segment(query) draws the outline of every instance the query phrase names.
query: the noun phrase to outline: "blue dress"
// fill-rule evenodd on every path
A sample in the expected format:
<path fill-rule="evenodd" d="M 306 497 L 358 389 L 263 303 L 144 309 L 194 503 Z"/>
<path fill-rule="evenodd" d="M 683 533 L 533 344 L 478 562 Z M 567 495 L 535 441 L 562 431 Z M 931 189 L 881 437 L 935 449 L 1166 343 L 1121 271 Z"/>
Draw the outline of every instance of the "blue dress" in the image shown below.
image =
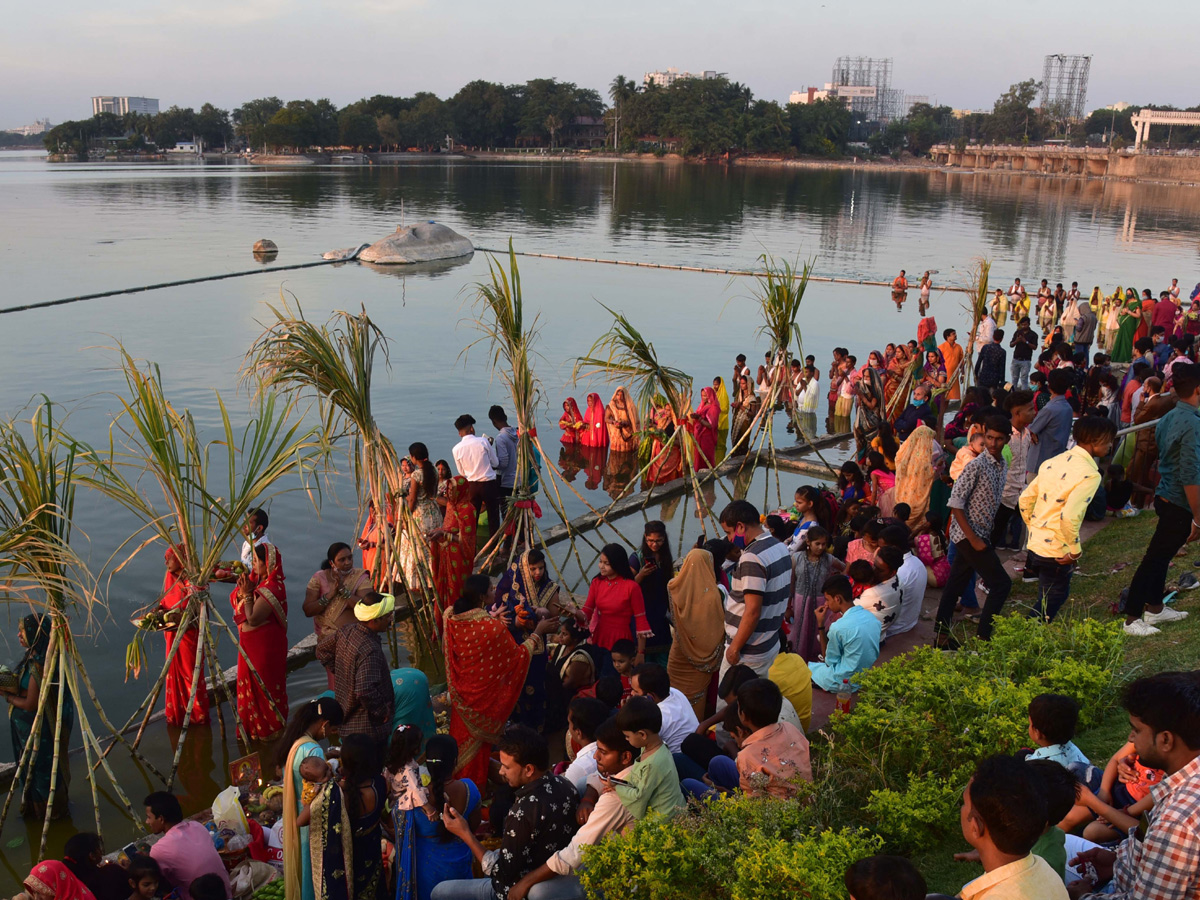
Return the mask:
<path fill-rule="evenodd" d="M 413 820 L 415 830 L 416 890 L 416 900 L 430 900 L 434 887 L 443 881 L 473 878 L 473 856 L 469 846 L 454 836 L 448 841 L 438 840 L 439 827 L 437 822 L 431 822 L 418 810 Z M 480 795 L 474 783 L 467 778 L 461 782 L 467 786 L 468 797 L 465 809 L 460 814 L 467 819 L 480 805 Z"/>
<path fill-rule="evenodd" d="M 309 826 L 302 826 L 300 832 L 302 900 L 316 900 L 312 874 Z M 304 782 L 299 773 L 299 768 L 303 760 L 311 756 L 325 758 L 324 752 L 319 744 L 314 741 L 303 745 L 296 751 L 293 762 L 294 795 L 292 799 L 299 811 Z"/>

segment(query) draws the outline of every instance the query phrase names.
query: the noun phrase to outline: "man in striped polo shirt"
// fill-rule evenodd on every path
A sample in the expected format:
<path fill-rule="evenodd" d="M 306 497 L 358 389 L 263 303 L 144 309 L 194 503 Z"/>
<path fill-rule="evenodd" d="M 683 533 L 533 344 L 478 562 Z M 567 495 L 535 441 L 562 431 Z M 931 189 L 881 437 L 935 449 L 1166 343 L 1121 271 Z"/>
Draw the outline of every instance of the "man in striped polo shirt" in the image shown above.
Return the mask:
<path fill-rule="evenodd" d="M 746 664 L 764 679 L 779 650 L 781 624 L 790 600 L 792 569 L 791 557 L 786 546 L 762 528 L 758 509 L 746 500 L 730 502 L 721 512 L 720 523 L 727 536 L 742 552 L 733 573 L 730 591 L 725 603 L 725 629 L 728 642 L 720 673 L 722 677 L 733 665 Z"/>

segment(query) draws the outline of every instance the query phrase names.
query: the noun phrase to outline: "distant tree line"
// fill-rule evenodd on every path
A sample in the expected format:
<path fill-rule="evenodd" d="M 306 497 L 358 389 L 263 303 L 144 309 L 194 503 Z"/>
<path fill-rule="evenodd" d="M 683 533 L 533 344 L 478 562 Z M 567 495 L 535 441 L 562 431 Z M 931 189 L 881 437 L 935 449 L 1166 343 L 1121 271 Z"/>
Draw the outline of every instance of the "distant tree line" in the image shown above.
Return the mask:
<path fill-rule="evenodd" d="M 42 143 L 41 135 L 31 135 L 27 136 L 16 132 L 0 131 L 0 148 L 11 149 L 15 149 L 29 147 L 36 147 Z"/>
<path fill-rule="evenodd" d="M 991 111 L 956 117 L 950 107 L 915 104 L 904 117 L 882 125 L 862 122 L 838 99 L 786 105 L 754 98 L 750 88 L 725 77 L 680 79 L 668 87 L 640 84 L 619 75 L 611 82 L 607 104 L 597 91 L 554 79 L 534 79 L 517 86 L 474 80 L 446 100 L 424 91 L 408 97 L 377 95 L 339 108 L 328 99 L 283 101 L 276 97 L 254 99 L 229 112 L 206 103 L 199 109 L 173 107 L 154 116 L 104 114 L 59 125 L 42 137 L 47 150 L 83 155 L 101 139 L 122 149 L 171 148 L 179 141 L 201 140 L 206 148 L 241 147 L 274 152 L 298 152 L 314 148 L 343 147 L 367 151 L 430 150 L 443 146 L 447 138 L 469 148 L 556 147 L 571 140 L 582 122 L 610 148 L 711 157 L 736 154 L 839 156 L 847 152 L 851 140 L 865 138 L 871 152 L 882 155 L 924 155 L 936 143 L 1035 143 L 1056 137 L 1077 145 L 1109 141 L 1117 148 L 1133 140 L 1132 108 L 1123 111 L 1095 110 L 1084 123 L 1069 122 L 1055 111 L 1034 107 L 1041 85 L 1032 79 L 1013 84 L 995 102 Z M 1171 146 L 1200 144 L 1200 127 L 1170 129 Z M 1161 126 L 1151 135 L 1158 143 L 1167 138 L 1169 128 Z M 12 146 L 0 135 L 0 146 Z"/>

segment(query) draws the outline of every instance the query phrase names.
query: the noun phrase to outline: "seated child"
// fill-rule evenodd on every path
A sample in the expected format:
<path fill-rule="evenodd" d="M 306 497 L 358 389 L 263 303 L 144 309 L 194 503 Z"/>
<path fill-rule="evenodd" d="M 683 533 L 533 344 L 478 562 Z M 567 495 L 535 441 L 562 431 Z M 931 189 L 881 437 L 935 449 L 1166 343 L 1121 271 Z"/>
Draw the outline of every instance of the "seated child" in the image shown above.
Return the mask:
<path fill-rule="evenodd" d="M 853 598 L 856 600 L 878 583 L 878 579 L 873 560 L 865 560 L 861 559 L 855 561 L 848 566 L 846 572 L 851 581 Z M 828 624 L 832 624 L 832 620 Z"/>
<path fill-rule="evenodd" d="M 737 788 L 740 780 L 736 762 L 728 753 L 738 753 L 751 732 L 741 719 L 738 702 L 735 696 L 716 716 L 732 743 L 732 747 L 727 751 L 719 749 L 716 742 L 692 735 L 685 739 L 682 752 L 674 755 L 677 769 L 680 773 L 691 772 L 691 776 L 680 778 L 680 788 L 685 798 L 702 798 L 730 792 Z M 741 666 L 733 668 L 749 668 Z"/>
<path fill-rule="evenodd" d="M 928 512 L 925 517 L 925 528 L 914 533 L 914 552 L 925 566 L 927 573 L 927 583 L 929 587 L 943 587 L 948 579 L 950 568 L 941 519 L 936 513 Z"/>
<path fill-rule="evenodd" d="M 420 728 L 414 725 L 402 724 L 393 732 L 385 764 L 390 798 L 395 809 L 406 812 L 422 809 L 430 821 L 435 821 L 439 811 L 430 803 L 428 791 L 423 784 L 418 759 L 423 738 Z"/>
<path fill-rule="evenodd" d="M 633 765 L 627 782 L 617 783 L 607 778 L 605 790 L 615 790 L 627 811 L 637 820 L 652 812 L 670 817 L 685 806 L 674 761 L 659 735 L 662 724 L 662 715 L 657 703 L 648 696 L 632 696 L 616 714 L 616 723 L 632 747 L 641 751 L 637 762 Z"/>
<path fill-rule="evenodd" d="M 617 675 L 621 678 L 623 698 L 628 698 L 632 692 L 631 680 L 635 666 L 636 651 L 636 645 L 631 639 L 625 638 L 614 642 L 610 652 L 613 667 Z"/>
<path fill-rule="evenodd" d="M 225 884 L 221 877 L 213 873 L 207 873 L 192 880 L 187 891 L 193 900 L 230 900 Z"/>
<path fill-rule="evenodd" d="M 1051 760 L 1028 760 L 1028 764 L 1035 768 L 1044 785 L 1044 794 L 1047 806 L 1047 829 L 1034 845 L 1031 852 L 1045 860 L 1065 881 L 1067 860 L 1066 845 L 1066 832 L 1060 825 L 1069 815 L 1081 792 L 1081 786 L 1074 774 Z"/>
<path fill-rule="evenodd" d="M 906 524 L 911 515 L 911 508 L 908 503 L 898 503 L 893 506 L 892 514 L 890 524 Z"/>
<path fill-rule="evenodd" d="M 902 599 L 896 574 L 903 562 L 904 552 L 895 547 L 881 546 L 871 573 L 866 577 L 852 575 L 855 585 L 866 584 L 866 589 L 856 596 L 855 604 L 867 610 L 879 620 L 884 640 L 891 634 L 900 610 Z M 861 561 L 851 568 L 859 568 Z"/>
<path fill-rule="evenodd" d="M 1028 710 L 1029 724 L 1028 731 L 1030 738 L 1037 744 L 1037 748 L 1027 756 L 1029 760 L 1045 759 L 1054 761 L 1070 770 L 1085 783 L 1091 763 L 1072 742 L 1078 721 L 1079 705 L 1072 697 L 1055 694 L 1040 694 L 1031 701 Z M 1098 777 L 1095 786 L 1099 787 Z"/>
<path fill-rule="evenodd" d="M 1154 803 L 1149 791 L 1164 778 L 1164 771 L 1141 766 L 1132 742 L 1127 742 L 1110 759 L 1102 775 L 1099 787 L 1094 793 L 1085 787 L 1077 804 L 1063 826 L 1071 831 L 1080 824 L 1087 823 L 1083 835 L 1087 840 L 1102 843 L 1121 838 Z"/>
<path fill-rule="evenodd" d="M 798 778 L 812 782 L 808 740 L 794 725 L 778 720 L 783 698 L 780 688 L 767 678 L 757 678 L 743 684 L 738 690 L 737 704 L 741 723 L 750 733 L 742 739 L 736 762 L 740 788 L 746 794 L 760 796 L 766 794 L 785 799 L 793 798 L 798 791 L 791 779 Z"/>
<path fill-rule="evenodd" d="M 971 434 L 967 444 L 958 451 L 950 467 L 949 473 L 951 480 L 957 480 L 963 469 L 971 461 L 980 455 L 984 450 L 984 433 L 982 431 Z"/>
<path fill-rule="evenodd" d="M 878 619 L 865 609 L 854 605 L 850 580 L 846 575 L 833 575 L 823 585 L 825 604 L 816 611 L 823 662 L 813 663 L 810 668 L 814 686 L 830 692 L 840 692 L 847 681 L 850 690 L 855 691 L 859 686 L 851 681 L 860 672 L 872 666 L 878 660 L 881 630 Z M 833 613 L 840 613 L 841 617 L 826 629 L 826 618 Z"/>
<path fill-rule="evenodd" d="M 131 857 L 127 870 L 129 884 L 132 890 L 129 900 L 154 900 L 158 893 L 158 888 L 162 878 L 161 871 L 157 861 L 148 855 L 138 855 Z"/>
<path fill-rule="evenodd" d="M 845 562 L 849 565 L 857 560 L 864 559 L 872 563 L 879 546 L 878 537 L 884 526 L 882 521 L 877 517 L 871 519 L 864 524 L 858 539 L 850 542 L 847 547 Z"/>
<path fill-rule="evenodd" d="M 847 867 L 844 874 L 844 883 L 851 900 L 926 900 L 927 885 L 925 879 L 909 859 L 897 856 L 877 855 L 858 860 Z"/>

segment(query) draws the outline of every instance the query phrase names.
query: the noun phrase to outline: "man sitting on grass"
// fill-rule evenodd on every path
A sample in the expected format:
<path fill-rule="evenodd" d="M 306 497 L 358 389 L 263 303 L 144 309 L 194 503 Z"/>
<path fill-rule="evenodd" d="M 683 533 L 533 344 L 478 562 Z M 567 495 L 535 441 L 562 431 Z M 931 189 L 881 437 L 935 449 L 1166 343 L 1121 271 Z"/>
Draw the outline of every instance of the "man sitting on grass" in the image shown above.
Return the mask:
<path fill-rule="evenodd" d="M 1067 900 L 1068 894 L 1061 877 L 1041 858 L 1030 852 L 1047 828 L 1048 810 L 1042 780 L 1033 768 L 1009 756 L 998 755 L 982 759 L 963 794 L 960 822 L 963 836 L 979 855 L 985 874 L 965 885 L 958 896 L 966 900 Z"/>
<path fill-rule="evenodd" d="M 1129 836 L 1114 852 L 1103 848 L 1088 849 L 1068 861 L 1079 869 L 1090 862 L 1097 876 L 1086 875 L 1071 886 L 1071 896 L 1100 900 L 1182 900 L 1200 895 L 1200 671 L 1163 673 L 1139 679 L 1127 687 L 1123 701 L 1131 724 L 1131 739 L 1142 765 L 1162 769 L 1167 776 L 1150 791 L 1154 804 L 1144 838 Z M 1112 879 L 1105 893 L 1093 892 Z"/>

